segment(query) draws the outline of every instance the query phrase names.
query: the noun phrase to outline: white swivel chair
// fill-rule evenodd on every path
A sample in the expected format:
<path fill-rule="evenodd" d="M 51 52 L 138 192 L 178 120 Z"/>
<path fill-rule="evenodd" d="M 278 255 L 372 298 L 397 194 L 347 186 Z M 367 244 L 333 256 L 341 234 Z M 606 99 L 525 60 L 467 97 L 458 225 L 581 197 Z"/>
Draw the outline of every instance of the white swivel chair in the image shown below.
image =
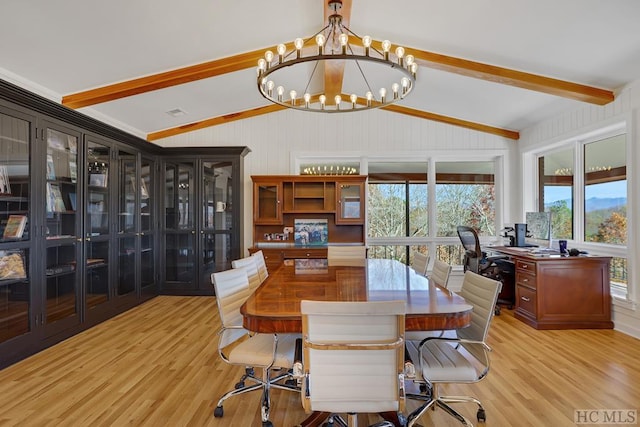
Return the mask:
<path fill-rule="evenodd" d="M 290 379 L 292 375 L 287 371 L 293 366 L 296 335 L 255 334 L 251 335 L 242 326 L 242 317 L 239 308 L 251 293 L 247 274 L 245 269 L 239 268 L 211 274 L 211 280 L 215 287 L 216 299 L 222 327 L 219 333 L 218 352 L 223 361 L 232 365 L 244 366 L 247 372 L 236 385 L 234 390 L 229 391 L 220 398 L 214 411 L 215 418 L 224 416 L 223 407 L 224 401 L 233 396 L 256 390 L 262 390 L 261 413 L 263 427 L 273 426 L 269 420 L 270 398 L 269 392 L 271 387 L 296 391 L 300 391 L 297 387 L 280 383 L 283 380 Z M 271 371 L 284 368 L 285 372 L 272 378 Z M 262 368 L 262 378 L 255 377 L 253 368 Z M 245 385 L 245 380 L 249 380 L 251 384 Z"/>
<path fill-rule="evenodd" d="M 411 263 L 411 267 L 419 274 L 423 276 L 427 276 L 427 270 L 429 262 L 429 256 L 418 252 L 412 252 L 413 259 Z"/>
<path fill-rule="evenodd" d="M 478 405 L 477 416 L 478 421 L 486 421 L 486 415 L 481 403 L 478 399 L 468 396 L 441 396 L 437 386 L 448 383 L 473 383 L 479 381 L 486 376 L 490 368 L 489 354 L 491 350 L 486 341 L 497 298 L 502 286 L 501 282 L 467 271 L 464 277 L 462 288 L 459 293 L 473 308 L 471 325 L 455 331 L 456 337 L 427 337 L 422 342 L 408 341 L 406 346 L 411 359 L 416 366 L 416 375 L 415 382 L 426 384 L 430 390 L 423 395 L 408 395 L 407 397 L 425 401 L 425 403 L 409 415 L 407 426 L 411 427 L 427 410 L 435 405 L 442 408 L 465 426 L 474 426 L 471 422 L 450 406 L 449 403 L 471 402 Z"/>
<path fill-rule="evenodd" d="M 448 287 L 448 282 L 452 266 L 440 260 L 436 259 L 434 263 L 431 275 L 430 274 L 429 279 L 435 282 L 439 286 L 446 288 Z"/>
<path fill-rule="evenodd" d="M 440 260 L 436 259 L 433 266 L 432 273 L 429 277 L 429 280 L 444 288 L 448 288 L 448 283 L 452 266 Z M 428 336 L 442 336 L 445 331 L 406 331 L 406 341 L 420 341 Z M 414 255 L 414 264 L 416 261 L 416 256 L 425 258 L 425 255 L 415 252 Z M 426 273 L 429 257 L 426 255 L 426 263 L 424 270 L 426 276 Z M 420 270 L 424 260 L 418 259 Z M 421 274 L 417 269 L 416 273 Z"/>
<path fill-rule="evenodd" d="M 333 414 L 330 421 L 340 426 L 356 426 L 358 413 L 377 413 L 384 412 L 394 414 L 399 420 L 404 407 L 404 345 L 405 301 L 349 302 L 309 301 L 304 299 L 301 303 L 303 330 L 303 359 L 302 402 L 306 412 L 317 411 Z M 348 414 L 348 425 L 339 414 Z M 375 425 L 394 426 L 387 421 Z"/>
<path fill-rule="evenodd" d="M 333 259 L 347 260 L 348 259 L 366 259 L 366 247 L 361 245 L 353 246 L 349 245 L 341 246 L 335 246 L 331 245 L 327 247 L 327 258 L 330 262 Z"/>
<path fill-rule="evenodd" d="M 255 258 L 256 263 L 261 282 L 263 282 L 268 276 L 268 271 L 263 251 L 261 250 L 257 250 L 259 251 L 254 252 L 251 256 Z"/>
<path fill-rule="evenodd" d="M 251 291 L 255 291 L 256 288 L 261 284 L 261 280 L 257 263 L 255 258 L 251 256 L 235 260 L 232 261 L 232 266 L 235 270 L 240 268 L 245 269 L 249 280 L 249 286 Z"/>

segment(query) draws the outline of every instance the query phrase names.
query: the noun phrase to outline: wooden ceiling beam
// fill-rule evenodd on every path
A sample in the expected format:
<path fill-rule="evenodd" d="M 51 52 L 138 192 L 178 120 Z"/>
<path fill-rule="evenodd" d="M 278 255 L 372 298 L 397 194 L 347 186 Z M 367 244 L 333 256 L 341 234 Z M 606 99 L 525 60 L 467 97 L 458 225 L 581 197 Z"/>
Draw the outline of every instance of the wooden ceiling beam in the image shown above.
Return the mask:
<path fill-rule="evenodd" d="M 217 76 L 257 66 L 257 59 L 262 57 L 267 49 L 275 52 L 276 46 L 248 52 L 233 56 L 143 77 L 138 78 L 67 95 L 62 98 L 62 105 L 75 109 L 106 102 L 187 83 Z M 293 42 L 287 44 L 287 49 L 293 49 Z"/>
<path fill-rule="evenodd" d="M 286 107 L 276 104 L 271 104 L 269 105 L 248 110 L 229 114 L 183 125 L 147 134 L 147 141 L 152 141 L 205 128 L 228 123 L 235 121 L 257 116 L 285 109 Z"/>
<path fill-rule="evenodd" d="M 612 91 L 585 85 L 506 68 L 426 51 L 418 49 L 405 47 L 405 55 L 413 55 L 417 64 L 421 66 L 501 84 L 512 86 L 593 104 L 604 105 L 613 101 L 615 97 Z M 381 51 L 381 41 L 376 41 L 374 45 Z"/>
<path fill-rule="evenodd" d="M 519 132 L 511 130 L 494 127 L 482 124 L 464 120 L 441 115 L 434 113 L 413 109 L 395 104 L 391 104 L 380 108 L 382 109 L 415 117 L 435 121 L 482 132 L 496 135 L 514 140 L 519 140 Z"/>
<path fill-rule="evenodd" d="M 421 50 L 413 48 L 405 47 L 405 54 L 413 54 L 418 65 L 480 79 L 513 86 L 603 106 L 615 99 L 612 91 L 515 70 Z M 257 66 L 257 61 L 267 49 L 276 50 L 272 47 L 253 51 L 204 63 L 126 81 L 64 96 L 61 103 L 70 108 L 79 108 L 195 81 Z M 332 75 L 329 86 L 341 85 L 341 79 L 334 81 L 336 75 Z M 287 49 L 293 49 L 293 42 L 287 44 Z M 380 42 L 376 41 L 373 45 L 379 47 Z"/>
<path fill-rule="evenodd" d="M 327 105 L 335 105 L 335 95 L 341 94 L 342 90 L 345 65 L 345 60 L 339 61 L 333 60 L 331 61 L 324 61 L 324 93 L 327 97 Z M 342 7 L 338 12 L 342 17 L 342 24 L 349 29 L 352 2 L 351 0 L 342 0 Z M 327 7 L 325 7 L 324 18 L 325 25 L 329 25 L 329 17 L 334 13 Z"/>

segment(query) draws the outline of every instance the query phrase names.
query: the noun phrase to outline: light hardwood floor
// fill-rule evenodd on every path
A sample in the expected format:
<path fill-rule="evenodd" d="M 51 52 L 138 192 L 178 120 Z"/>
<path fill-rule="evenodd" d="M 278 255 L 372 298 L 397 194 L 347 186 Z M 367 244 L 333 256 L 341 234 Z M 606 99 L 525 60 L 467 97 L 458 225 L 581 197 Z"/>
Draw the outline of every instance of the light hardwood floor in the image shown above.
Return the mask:
<path fill-rule="evenodd" d="M 215 419 L 212 414 L 219 396 L 234 385 L 242 369 L 229 367 L 218 358 L 216 347 L 219 322 L 214 298 L 161 296 L 16 364 L 0 371 L 0 426 L 260 426 L 259 394 L 254 392 L 226 401 L 224 418 Z M 640 409 L 640 341 L 613 330 L 537 331 L 514 319 L 511 312 L 505 309 L 493 322 L 489 341 L 493 348 L 491 373 L 481 383 L 463 386 L 450 386 L 444 390 L 451 394 L 471 394 L 483 400 L 487 413 L 486 427 L 507 426 L 573 426 L 574 409 Z M 272 397 L 272 420 L 276 427 L 297 425 L 305 416 L 296 393 L 274 390 Z M 425 415 L 420 421 L 421 425 L 456 426 L 452 419 L 440 410 Z M 457 405 L 466 416 L 475 419 L 474 405 Z M 377 416 L 361 417 L 361 423 L 378 421 Z"/>

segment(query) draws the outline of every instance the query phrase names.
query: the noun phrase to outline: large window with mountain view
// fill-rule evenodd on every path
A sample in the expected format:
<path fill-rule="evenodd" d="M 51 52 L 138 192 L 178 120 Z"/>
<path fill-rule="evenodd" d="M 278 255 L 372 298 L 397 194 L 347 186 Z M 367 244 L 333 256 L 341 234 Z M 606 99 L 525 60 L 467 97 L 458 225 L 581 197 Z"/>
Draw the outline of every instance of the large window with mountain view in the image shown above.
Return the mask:
<path fill-rule="evenodd" d="M 576 141 L 558 150 L 546 153 L 538 159 L 539 180 L 540 184 L 539 209 L 552 212 L 552 239 L 572 239 L 574 245 L 600 245 L 597 250 L 600 254 L 612 256 L 610 275 L 613 295 L 627 296 L 627 260 L 623 255 L 627 242 L 627 194 L 626 135 L 622 132 L 581 141 Z"/>
<path fill-rule="evenodd" d="M 390 258 L 410 263 L 412 254 L 416 251 L 457 266 L 462 263 L 462 247 L 458 239 L 456 229 L 457 225 L 470 225 L 478 229 L 482 236 L 496 236 L 495 207 L 494 161 L 471 162 L 457 161 L 453 162 L 435 162 L 435 183 L 429 187 L 427 163 L 409 162 L 369 162 L 367 225 L 369 248 L 368 256 L 374 258 Z M 429 205 L 429 191 L 433 191 L 435 204 Z M 436 218 L 436 224 L 429 224 L 429 218 Z"/>

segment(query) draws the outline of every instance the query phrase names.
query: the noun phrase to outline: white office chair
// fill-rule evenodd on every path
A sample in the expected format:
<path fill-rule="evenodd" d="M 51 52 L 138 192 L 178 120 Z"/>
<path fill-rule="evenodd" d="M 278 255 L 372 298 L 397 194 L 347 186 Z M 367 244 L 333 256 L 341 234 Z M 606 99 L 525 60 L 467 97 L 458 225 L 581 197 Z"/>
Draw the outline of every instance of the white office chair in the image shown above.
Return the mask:
<path fill-rule="evenodd" d="M 257 267 L 261 282 L 263 282 L 268 276 L 268 270 L 266 264 L 265 258 L 263 253 L 262 250 L 257 250 L 259 251 L 254 252 L 251 256 L 255 258 Z"/>
<path fill-rule="evenodd" d="M 211 280 L 215 287 L 216 299 L 222 326 L 219 332 L 218 352 L 223 361 L 232 365 L 245 366 L 245 374 L 235 386 L 234 390 L 229 391 L 220 398 L 214 411 L 214 416 L 218 418 L 224 416 L 223 405 L 224 401 L 233 396 L 256 390 L 262 390 L 262 399 L 261 414 L 263 427 L 273 426 L 269 420 L 270 398 L 269 392 L 271 387 L 295 391 L 300 391 L 294 385 L 279 383 L 292 377 L 288 371 L 293 365 L 296 335 L 257 334 L 249 335 L 248 331 L 242 327 L 242 316 L 239 309 L 251 292 L 247 274 L 245 269 L 239 268 L 211 274 Z M 262 378 L 255 377 L 253 368 L 262 368 Z M 272 378 L 271 371 L 278 369 L 288 370 Z M 245 380 L 249 380 L 251 384 L 245 386 Z"/>
<path fill-rule="evenodd" d="M 342 260 L 349 259 L 366 259 L 366 247 L 361 245 L 357 245 L 333 246 L 331 245 L 327 247 L 327 259 L 331 261 L 333 259 L 338 259 Z"/>
<path fill-rule="evenodd" d="M 452 266 L 440 260 L 436 259 L 434 263 L 431 275 L 430 274 L 429 279 L 433 281 L 438 285 L 444 288 L 448 288 L 448 282 Z"/>
<path fill-rule="evenodd" d="M 465 426 L 474 426 L 471 422 L 451 407 L 448 403 L 471 402 L 478 404 L 477 417 L 478 421 L 486 421 L 486 415 L 481 403 L 478 399 L 468 396 L 441 396 L 437 386 L 442 383 L 473 383 L 479 381 L 487 375 L 490 367 L 489 353 L 491 350 L 486 341 L 495 306 L 502 284 L 498 281 L 467 271 L 464 277 L 462 288 L 459 293 L 467 303 L 473 305 L 472 322 L 470 326 L 456 330 L 456 337 L 428 337 L 418 344 L 414 341 L 408 341 L 406 347 L 411 359 L 417 367 L 414 381 L 426 385 L 428 389 L 424 394 L 415 395 L 411 394 L 407 397 L 425 401 L 425 403 L 409 415 L 407 426 L 411 427 L 427 410 L 435 405 L 442 408 Z"/>
<path fill-rule="evenodd" d="M 245 269 L 249 280 L 249 286 L 251 291 L 255 291 L 255 290 L 262 282 L 259 273 L 258 264 L 257 266 L 256 258 L 251 256 L 235 260 L 232 261 L 232 266 L 235 270 L 240 268 Z"/>
<path fill-rule="evenodd" d="M 305 301 L 301 302 L 303 329 L 303 361 L 302 402 L 306 412 L 319 411 L 333 414 L 329 422 L 343 426 L 357 426 L 357 413 L 370 413 L 389 412 L 401 419 L 404 406 L 404 345 L 405 301 L 351 302 Z M 348 424 L 337 414 L 348 413 Z M 393 426 L 389 421 L 375 425 Z"/>
<path fill-rule="evenodd" d="M 452 266 L 440 260 L 435 259 L 431 275 L 428 276 L 429 280 L 444 288 L 448 288 L 448 283 Z M 443 336 L 445 331 L 407 331 L 405 337 L 407 341 L 420 341 L 429 336 Z M 416 255 L 423 257 L 425 256 L 416 252 L 414 255 L 414 263 L 416 259 Z M 426 263 L 428 266 L 429 257 L 426 255 Z M 426 274 L 426 265 L 425 267 L 425 276 Z M 422 259 L 420 262 L 424 262 Z M 416 269 L 416 272 L 420 273 Z"/>
<path fill-rule="evenodd" d="M 416 251 L 414 251 L 412 255 L 413 259 L 411 263 L 411 267 L 419 274 L 423 276 L 427 276 L 427 270 L 429 262 L 429 256 Z"/>

